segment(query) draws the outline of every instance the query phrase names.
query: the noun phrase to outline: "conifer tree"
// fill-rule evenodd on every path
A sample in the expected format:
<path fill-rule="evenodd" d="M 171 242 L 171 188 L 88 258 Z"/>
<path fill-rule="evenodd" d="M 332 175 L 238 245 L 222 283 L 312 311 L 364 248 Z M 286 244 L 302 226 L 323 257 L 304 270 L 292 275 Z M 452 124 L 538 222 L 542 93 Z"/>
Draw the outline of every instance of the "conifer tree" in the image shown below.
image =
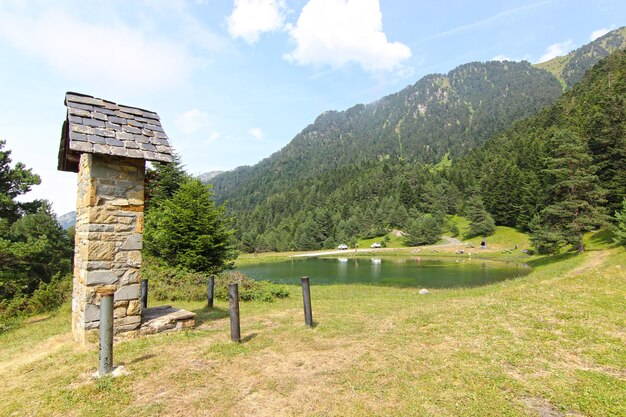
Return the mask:
<path fill-rule="evenodd" d="M 615 218 L 617 222 L 616 227 L 614 234 L 615 234 L 615 239 L 614 237 L 615 242 L 621 245 L 626 246 L 626 198 L 623 198 L 622 203 L 622 210 L 615 213 Z"/>
<path fill-rule="evenodd" d="M 589 153 L 587 143 L 578 135 L 570 130 L 562 129 L 553 133 L 550 142 L 551 153 L 546 162 L 546 168 L 542 171 L 550 185 L 547 189 L 547 205 L 541 212 L 541 223 L 554 233 L 558 233 L 563 241 L 576 247 L 579 252 L 584 252 L 583 234 L 592 230 L 604 224 L 606 219 L 602 204 L 606 201 L 604 197 L 605 191 L 600 187 L 598 179 L 595 174 L 596 168 L 592 163 L 592 158 Z"/>
<path fill-rule="evenodd" d="M 470 222 L 469 236 L 488 236 L 493 234 L 496 229 L 495 223 L 491 215 L 486 210 L 480 196 L 474 195 L 468 199 L 465 208 L 465 212 L 466 216 Z"/>
<path fill-rule="evenodd" d="M 225 206 L 216 206 L 210 191 L 210 186 L 205 185 L 198 179 L 187 179 L 180 187 L 171 198 L 163 201 L 158 207 L 154 207 L 146 214 L 144 238 L 145 250 L 149 253 L 162 259 L 171 266 L 179 266 L 196 271 L 213 273 L 230 266 L 237 255 L 231 238 L 234 233 L 230 228 L 230 220 L 225 215 Z"/>

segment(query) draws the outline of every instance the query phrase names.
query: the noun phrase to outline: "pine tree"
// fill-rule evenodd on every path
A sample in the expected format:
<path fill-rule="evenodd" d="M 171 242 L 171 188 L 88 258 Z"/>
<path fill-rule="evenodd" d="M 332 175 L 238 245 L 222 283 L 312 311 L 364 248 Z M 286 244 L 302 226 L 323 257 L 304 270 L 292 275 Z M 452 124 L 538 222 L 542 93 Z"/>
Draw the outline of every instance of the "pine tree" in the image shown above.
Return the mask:
<path fill-rule="evenodd" d="M 146 171 L 146 209 L 148 210 L 154 207 L 158 207 L 162 202 L 172 197 L 174 194 L 190 176 L 185 172 L 179 154 L 173 154 L 173 162 L 165 164 L 159 163 L 155 163 L 155 167 Z"/>
<path fill-rule="evenodd" d="M 605 192 L 600 186 L 598 179 L 595 174 L 596 168 L 592 163 L 592 158 L 589 153 L 587 144 L 581 137 L 572 131 L 563 129 L 555 132 L 552 136 L 550 143 L 551 154 L 546 161 L 546 167 L 543 172 L 549 184 L 553 184 L 547 188 L 548 205 L 541 211 L 541 220 L 544 225 L 555 233 L 560 234 L 563 241 L 576 247 L 579 252 L 584 252 L 583 234 L 605 224 L 606 216 L 601 205 L 605 202 L 604 196 Z"/>
<path fill-rule="evenodd" d="M 622 210 L 615 213 L 615 218 L 617 222 L 615 232 L 614 231 L 615 236 L 614 241 L 621 245 L 626 246 L 626 198 L 623 198 L 622 203 Z"/>
<path fill-rule="evenodd" d="M 496 229 L 495 223 L 492 217 L 485 209 L 482 199 L 477 195 L 470 197 L 466 203 L 465 210 L 465 214 L 470 222 L 470 227 L 468 237 L 479 236 L 488 236 L 493 234 Z"/>
<path fill-rule="evenodd" d="M 145 250 L 149 253 L 162 259 L 171 266 L 178 266 L 201 272 L 217 272 L 226 267 L 230 267 L 237 255 L 232 240 L 233 231 L 230 227 L 230 220 L 225 215 L 225 206 L 216 206 L 210 191 L 210 186 L 204 185 L 199 179 L 189 179 L 183 183 L 170 199 L 164 200 L 159 206 L 152 209 L 146 214 L 144 238 Z"/>

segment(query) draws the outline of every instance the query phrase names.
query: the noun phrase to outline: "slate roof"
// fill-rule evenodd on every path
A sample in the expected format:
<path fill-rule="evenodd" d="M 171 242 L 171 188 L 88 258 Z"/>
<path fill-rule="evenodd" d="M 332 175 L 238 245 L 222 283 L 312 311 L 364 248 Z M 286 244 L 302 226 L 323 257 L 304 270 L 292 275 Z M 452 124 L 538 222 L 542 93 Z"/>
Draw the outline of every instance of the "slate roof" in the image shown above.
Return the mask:
<path fill-rule="evenodd" d="M 138 108 L 121 105 L 105 100 L 81 94 L 68 92 L 65 97 L 65 104 L 67 108 L 67 117 L 63 125 L 59 158 L 59 170 L 77 172 L 79 155 L 85 153 L 109 155 L 163 162 L 172 162 L 172 150 L 169 144 L 168 139 L 160 123 L 160 119 L 157 113 Z"/>

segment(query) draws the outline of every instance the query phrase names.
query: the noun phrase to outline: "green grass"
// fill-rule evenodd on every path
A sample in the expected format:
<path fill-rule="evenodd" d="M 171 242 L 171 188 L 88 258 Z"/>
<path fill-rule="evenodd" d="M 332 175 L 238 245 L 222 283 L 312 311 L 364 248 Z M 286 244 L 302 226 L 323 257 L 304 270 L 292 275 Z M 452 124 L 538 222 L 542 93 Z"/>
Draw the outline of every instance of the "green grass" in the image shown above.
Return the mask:
<path fill-rule="evenodd" d="M 313 317 L 317 327 L 308 330 L 304 325 L 299 287 L 291 287 L 292 297 L 272 303 L 248 302 L 241 305 L 242 344 L 230 344 L 226 302 L 218 302 L 211 312 L 200 303 L 175 303 L 198 313 L 199 326 L 191 331 L 115 342 L 114 364 L 124 364 L 129 373 L 119 378 L 91 379 L 97 363 L 97 347 L 84 348 L 73 342 L 69 333 L 69 305 L 48 317 L 0 335 L 0 415 L 35 415 L 40 416 L 93 415 L 103 416 L 216 415 L 404 416 L 409 415 L 456 416 L 590 415 L 597 416 L 626 416 L 626 317 L 624 313 L 624 289 L 626 285 L 626 253 L 621 248 L 535 259 L 533 272 L 525 277 L 473 289 L 433 290 L 428 296 L 417 295 L 417 290 L 361 285 L 312 286 Z"/>

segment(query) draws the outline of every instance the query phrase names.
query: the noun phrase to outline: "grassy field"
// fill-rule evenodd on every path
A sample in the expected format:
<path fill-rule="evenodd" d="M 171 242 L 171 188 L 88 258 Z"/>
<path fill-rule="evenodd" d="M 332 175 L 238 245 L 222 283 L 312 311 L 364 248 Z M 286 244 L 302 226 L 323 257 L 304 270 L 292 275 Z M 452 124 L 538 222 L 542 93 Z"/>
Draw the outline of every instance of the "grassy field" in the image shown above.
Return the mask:
<path fill-rule="evenodd" d="M 521 416 L 626 416 L 626 321 L 625 308 L 626 254 L 623 249 L 604 249 L 583 254 L 534 259 L 535 270 L 525 277 L 478 288 L 454 290 L 434 290 L 427 296 L 419 296 L 416 290 L 358 285 L 312 287 L 315 329 L 304 327 L 299 287 L 291 287 L 291 297 L 272 303 L 243 303 L 241 308 L 243 344 L 231 344 L 225 303 L 220 303 L 210 312 L 199 303 L 176 303 L 198 313 L 198 327 L 186 332 L 115 342 L 115 363 L 124 365 L 129 374 L 118 378 L 91 379 L 98 362 L 97 347 L 82 347 L 74 343 L 69 332 L 70 306 L 48 316 L 34 318 L 21 327 L 0 336 L 0 415 L 12 416 L 237 416 L 248 415 L 271 416 L 408 416 Z"/>

